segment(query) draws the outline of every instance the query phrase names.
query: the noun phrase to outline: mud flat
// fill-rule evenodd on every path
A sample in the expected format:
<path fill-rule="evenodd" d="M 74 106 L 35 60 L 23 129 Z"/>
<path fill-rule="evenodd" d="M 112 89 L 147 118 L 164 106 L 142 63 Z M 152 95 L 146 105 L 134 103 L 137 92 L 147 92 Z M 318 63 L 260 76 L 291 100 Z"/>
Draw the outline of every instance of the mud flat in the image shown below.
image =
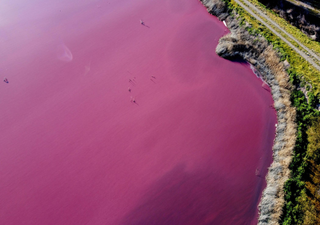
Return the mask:
<path fill-rule="evenodd" d="M 221 57 L 229 59 L 241 58 L 247 61 L 255 67 L 264 80 L 270 86 L 275 108 L 277 112 L 277 124 L 276 135 L 273 147 L 273 161 L 266 176 L 267 186 L 264 191 L 259 206 L 259 225 L 270 224 L 277 224 L 282 212 L 284 201 L 284 196 L 283 187 L 290 174 L 289 167 L 296 138 L 295 109 L 291 107 L 290 96 L 291 87 L 289 81 L 289 77 L 285 71 L 284 65 L 280 60 L 277 54 L 267 42 L 263 38 L 250 35 L 243 27 L 240 27 L 235 15 L 234 17 L 229 16 L 227 8 L 224 2 L 217 0 L 203 0 L 202 3 L 207 7 L 208 12 L 216 16 L 221 20 L 225 21 L 231 33 L 221 38 L 215 52 Z"/>

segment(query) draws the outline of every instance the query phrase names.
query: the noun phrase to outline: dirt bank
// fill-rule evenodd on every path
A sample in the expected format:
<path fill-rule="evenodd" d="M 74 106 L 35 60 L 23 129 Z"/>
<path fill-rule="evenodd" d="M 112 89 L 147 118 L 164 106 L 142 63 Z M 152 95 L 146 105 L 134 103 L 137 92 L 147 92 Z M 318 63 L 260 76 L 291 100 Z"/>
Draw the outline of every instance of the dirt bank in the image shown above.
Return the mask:
<path fill-rule="evenodd" d="M 283 187 L 290 174 L 289 165 L 291 161 L 292 154 L 296 139 L 295 110 L 291 105 L 290 98 L 290 93 L 292 88 L 289 82 L 289 77 L 285 70 L 284 65 L 280 60 L 279 56 L 267 42 L 264 38 L 257 36 L 250 35 L 244 28 L 239 26 L 236 13 L 234 11 L 234 17 L 229 15 L 225 3 L 219 0 L 200 0 L 207 7 L 208 12 L 216 16 L 221 20 L 225 21 L 231 33 L 221 38 L 215 52 L 220 56 L 227 59 L 242 58 L 254 66 L 262 77 L 270 86 L 275 108 L 277 112 L 277 118 L 278 122 L 277 127 L 276 136 L 273 147 L 273 162 L 270 167 L 266 178 L 267 182 L 267 187 L 263 192 L 259 208 L 260 212 L 258 224 L 262 225 L 267 224 L 277 224 L 282 213 L 282 209 L 285 204 Z"/>

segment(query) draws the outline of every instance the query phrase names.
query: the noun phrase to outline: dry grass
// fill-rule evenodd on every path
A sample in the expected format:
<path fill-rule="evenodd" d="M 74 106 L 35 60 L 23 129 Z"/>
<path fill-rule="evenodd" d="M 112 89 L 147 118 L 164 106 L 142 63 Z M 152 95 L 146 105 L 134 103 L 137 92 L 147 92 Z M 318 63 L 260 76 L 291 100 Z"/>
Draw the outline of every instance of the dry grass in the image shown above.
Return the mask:
<path fill-rule="evenodd" d="M 273 211 L 272 220 L 269 224 L 279 224 L 278 222 L 282 214 L 282 210 L 285 203 L 284 196 L 284 184 L 288 179 L 290 175 L 289 165 L 290 165 L 295 144 L 296 140 L 296 126 L 295 121 L 296 113 L 295 109 L 291 105 L 290 96 L 290 92 L 292 88 L 289 81 L 289 77 L 284 68 L 283 63 L 280 62 L 280 59 L 275 51 L 269 46 L 265 52 L 264 50 L 263 57 L 266 59 L 265 64 L 270 68 L 272 72 L 279 84 L 280 90 L 282 97 L 278 101 L 285 105 L 283 112 L 285 115 L 286 128 L 284 132 L 284 145 L 280 151 L 279 150 L 278 159 L 275 159 L 270 168 L 272 168 L 277 161 L 282 165 L 282 170 L 280 175 L 280 179 L 276 180 L 268 174 L 267 179 L 267 184 L 277 182 L 278 190 Z"/>
<path fill-rule="evenodd" d="M 320 224 L 320 167 L 319 162 L 317 163 L 314 159 L 318 158 L 320 146 L 320 119 L 314 122 L 312 126 L 308 130 L 308 139 L 309 143 L 307 151 L 307 156 L 309 159 L 308 165 L 309 163 L 308 169 L 310 170 L 309 176 L 306 182 L 306 193 L 304 193 L 303 197 L 300 201 L 303 207 L 304 217 L 304 225 L 315 224 Z"/>
<path fill-rule="evenodd" d="M 250 62 L 251 61 L 259 61 L 256 67 L 270 85 L 274 102 L 274 106 L 277 111 L 278 121 L 277 132 L 273 148 L 274 153 L 273 162 L 270 167 L 267 177 L 267 186 L 263 193 L 261 201 L 259 206 L 260 212 L 259 224 L 279 224 L 279 222 L 285 202 L 284 197 L 284 185 L 290 176 L 289 164 L 291 163 L 293 151 L 296 141 L 296 126 L 295 122 L 296 114 L 295 108 L 292 107 L 290 99 L 293 88 L 289 81 L 289 76 L 286 72 L 280 58 L 272 46 L 261 47 L 261 45 L 255 44 L 251 41 L 256 37 L 251 37 L 246 31 L 240 28 L 225 36 L 220 39 L 219 44 L 216 51 L 220 54 L 222 49 L 226 50 L 227 54 L 223 53 L 225 57 L 233 56 L 235 52 Z M 275 78 L 276 82 L 272 81 L 271 77 Z M 262 39 L 260 43 L 264 42 Z"/>
<path fill-rule="evenodd" d="M 272 46 L 267 46 L 265 39 L 252 36 L 242 28 L 236 25 L 237 21 L 229 17 L 226 21 L 232 33 L 221 38 L 217 47 L 216 51 L 219 55 L 227 58 L 236 56 L 240 56 L 255 65 L 258 70 L 269 84 L 271 88 L 274 101 L 274 106 L 277 111 L 278 119 L 278 124 L 276 136 L 273 148 L 273 162 L 270 167 L 267 176 L 267 186 L 263 193 L 259 208 L 260 209 L 259 224 L 263 225 L 270 224 L 278 225 L 285 202 L 284 197 L 284 185 L 290 176 L 289 166 L 291 162 L 296 140 L 296 126 L 295 122 L 296 114 L 296 110 L 291 105 L 290 99 L 292 88 L 289 81 L 289 76 L 286 72 L 279 56 Z M 240 15 L 234 12 L 236 18 Z"/>

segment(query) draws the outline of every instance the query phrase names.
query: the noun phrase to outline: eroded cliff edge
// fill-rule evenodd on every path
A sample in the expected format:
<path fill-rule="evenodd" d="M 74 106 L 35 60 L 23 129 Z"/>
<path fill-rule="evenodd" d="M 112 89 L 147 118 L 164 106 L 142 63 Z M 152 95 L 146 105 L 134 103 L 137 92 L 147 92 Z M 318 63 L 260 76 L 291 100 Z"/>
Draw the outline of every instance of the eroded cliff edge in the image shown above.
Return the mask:
<path fill-rule="evenodd" d="M 284 185 L 290 175 L 289 165 L 291 161 L 296 138 L 296 131 L 295 118 L 296 114 L 295 109 L 291 106 L 290 95 L 292 88 L 289 81 L 289 77 L 285 70 L 285 65 L 280 61 L 280 57 L 270 44 L 263 38 L 259 36 L 250 35 L 244 28 L 239 26 L 236 12 L 232 12 L 234 16 L 229 15 L 226 4 L 221 0 L 199 0 L 206 6 L 209 13 L 216 16 L 221 20 L 225 21 L 231 33 L 221 38 L 215 52 L 220 56 L 227 59 L 242 58 L 252 64 L 270 87 L 274 103 L 274 107 L 277 112 L 277 124 L 276 135 L 273 147 L 273 161 L 270 167 L 266 178 L 267 186 L 263 192 L 259 207 L 259 225 L 272 224 L 279 224 L 279 221 L 285 201 L 284 198 Z"/>

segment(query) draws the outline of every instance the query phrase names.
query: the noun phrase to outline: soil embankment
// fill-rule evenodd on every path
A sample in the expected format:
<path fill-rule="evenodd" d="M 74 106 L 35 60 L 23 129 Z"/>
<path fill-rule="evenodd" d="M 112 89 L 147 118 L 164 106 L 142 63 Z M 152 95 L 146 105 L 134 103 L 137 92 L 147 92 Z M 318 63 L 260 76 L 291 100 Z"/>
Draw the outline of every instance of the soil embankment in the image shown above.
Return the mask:
<path fill-rule="evenodd" d="M 259 220 L 259 224 L 277 224 L 284 204 L 284 196 L 283 187 L 285 182 L 289 177 L 290 173 L 289 166 L 296 137 L 295 113 L 295 109 L 291 107 L 290 96 L 291 87 L 289 83 L 289 78 L 285 71 L 284 65 L 280 60 L 277 54 L 267 42 L 261 37 L 252 36 L 242 27 L 240 27 L 236 18 L 229 16 L 227 8 L 224 2 L 217 0 L 203 0 L 202 3 L 207 7 L 208 12 L 216 16 L 221 20 L 225 21 L 231 33 L 221 38 L 215 52 L 220 56 L 228 59 L 243 58 L 254 66 L 271 88 L 271 92 L 274 100 L 274 108 L 276 109 L 278 121 L 276 135 L 273 148 L 273 162 L 269 169 L 268 174 L 266 178 L 267 182 L 267 186 L 263 193 L 259 207 L 260 213 Z"/>

